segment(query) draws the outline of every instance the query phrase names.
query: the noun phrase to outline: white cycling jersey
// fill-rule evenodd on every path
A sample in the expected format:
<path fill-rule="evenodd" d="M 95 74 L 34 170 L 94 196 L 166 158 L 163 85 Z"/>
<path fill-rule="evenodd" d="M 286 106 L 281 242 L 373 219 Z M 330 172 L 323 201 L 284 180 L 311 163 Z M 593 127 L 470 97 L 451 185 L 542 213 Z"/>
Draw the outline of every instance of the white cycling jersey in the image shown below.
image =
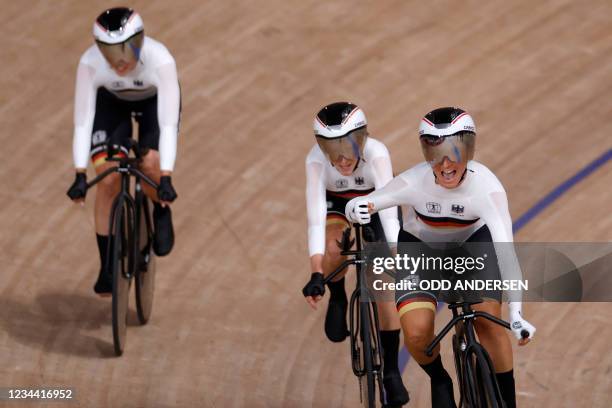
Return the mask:
<path fill-rule="evenodd" d="M 138 63 L 134 70 L 123 76 L 118 76 L 105 59 L 95 44 L 88 48 L 81 57 L 77 71 L 75 98 L 73 151 L 74 164 L 76 168 L 86 168 L 89 157 L 92 130 L 95 114 L 97 89 L 103 87 L 120 99 L 128 101 L 138 101 L 157 95 L 157 113 L 160 132 L 159 149 L 161 170 L 172 171 L 175 163 L 180 103 L 180 93 L 175 60 L 163 44 L 149 37 L 145 36 Z"/>
<path fill-rule="evenodd" d="M 364 149 L 363 157 L 354 172 L 349 176 L 343 176 L 330 162 L 316 143 L 306 157 L 306 178 L 307 182 L 306 191 L 308 222 L 308 231 L 309 255 L 324 254 L 325 248 L 325 234 L 327 210 L 326 190 L 334 192 L 365 191 L 381 188 L 389 182 L 393 177 L 390 155 L 385 145 L 378 140 L 368 137 Z M 380 212 L 380 219 L 388 242 L 396 242 L 399 230 L 397 208 L 393 207 Z"/>
<path fill-rule="evenodd" d="M 458 187 L 451 189 L 445 188 L 437 184 L 431 167 L 426 161 L 407 170 L 396 177 L 384 187 L 360 199 L 373 203 L 375 211 L 401 205 L 404 216 L 404 229 L 424 242 L 464 242 L 479 228 L 486 225 L 490 231 L 498 258 L 502 279 L 521 279 L 522 275 L 513 245 L 507 244 L 513 242 L 512 222 L 508 207 L 507 195 L 500 181 L 486 166 L 475 161 L 469 161 L 464 179 Z M 520 301 L 520 292 L 514 291 L 512 301 Z"/>

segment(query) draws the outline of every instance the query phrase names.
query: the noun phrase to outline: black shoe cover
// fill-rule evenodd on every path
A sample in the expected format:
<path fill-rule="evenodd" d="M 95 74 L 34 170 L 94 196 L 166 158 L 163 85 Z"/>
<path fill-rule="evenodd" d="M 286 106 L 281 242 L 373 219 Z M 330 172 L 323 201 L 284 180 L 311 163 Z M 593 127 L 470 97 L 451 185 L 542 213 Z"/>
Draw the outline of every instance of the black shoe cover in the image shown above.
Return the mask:
<path fill-rule="evenodd" d="M 388 374 L 383 377 L 383 383 L 385 391 L 386 397 L 386 407 L 401 407 L 409 402 L 409 396 L 408 392 L 403 384 L 401 376 L 399 373 L 391 373 L 393 374 Z"/>
<path fill-rule="evenodd" d="M 345 340 L 348 335 L 348 330 L 346 318 L 347 308 L 348 303 L 346 299 L 334 300 L 336 299 L 330 299 L 325 320 L 325 332 L 329 340 L 333 342 L 341 342 Z"/>
<path fill-rule="evenodd" d="M 172 222 L 171 211 L 169 207 L 163 207 L 156 202 L 153 213 L 155 232 L 153 250 L 159 257 L 167 255 L 172 249 L 174 242 L 174 235 Z"/>
<path fill-rule="evenodd" d="M 450 377 L 446 377 L 437 381 L 431 381 L 432 408 L 457 408 L 455 403 L 453 389 L 453 385 L 452 381 Z"/>
<path fill-rule="evenodd" d="M 103 269 L 101 269 L 97 280 L 94 286 L 94 292 L 97 294 L 102 296 L 112 294 L 112 287 L 113 283 L 112 274 L 104 272 L 103 273 Z"/>

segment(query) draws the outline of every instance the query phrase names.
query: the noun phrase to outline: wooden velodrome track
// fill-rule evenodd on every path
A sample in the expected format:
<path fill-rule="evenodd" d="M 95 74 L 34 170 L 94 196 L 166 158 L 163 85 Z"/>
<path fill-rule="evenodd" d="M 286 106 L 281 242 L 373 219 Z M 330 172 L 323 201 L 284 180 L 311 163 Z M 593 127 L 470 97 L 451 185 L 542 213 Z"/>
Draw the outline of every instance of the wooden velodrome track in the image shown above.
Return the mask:
<path fill-rule="evenodd" d="M 156 300 L 151 324 L 139 328 L 132 312 L 125 356 L 113 358 L 109 301 L 94 297 L 92 289 L 98 267 L 90 196 L 85 207 L 73 206 L 63 194 L 72 181 L 71 145 L 74 80 L 78 57 L 92 42 L 90 31 L 93 18 L 112 2 L 53 1 L 45 2 L 2 0 L 0 57 L 1 187 L 0 234 L 0 387 L 51 386 L 76 388 L 76 407 L 347 407 L 359 405 L 357 383 L 350 370 L 347 344 L 330 344 L 323 335 L 324 308 L 312 313 L 299 293 L 308 276 L 303 160 L 312 143 L 311 118 L 321 105 L 346 98 L 363 106 L 369 118 L 371 134 L 388 144 L 396 173 L 421 161 L 416 134 L 419 117 L 431 108 L 453 104 L 469 109 L 479 126 L 477 157 L 497 174 L 509 193 L 512 216 L 518 217 L 545 194 L 609 148 L 612 129 L 612 7 L 609 1 L 471 2 L 338 1 L 264 2 L 215 1 L 133 2 L 144 18 L 147 34 L 167 44 L 177 60 L 183 95 L 183 111 L 175 183 L 180 197 L 173 207 L 177 240 L 173 254 L 159 262 Z M 550 304 L 526 304 L 526 317 L 539 328 L 535 342 L 514 352 L 520 407 L 609 407 L 612 399 L 612 307 L 608 304 Z M 516 236 L 522 241 L 612 241 L 610 161 L 543 212 Z M 411 361 L 403 375 L 415 407 L 429 407 L 429 387 L 423 372 Z M 444 360 L 451 369 L 450 349 L 445 342 Z M 39 406 L 1 401 L 0 406 Z M 441 312 L 438 325 L 449 317 Z"/>

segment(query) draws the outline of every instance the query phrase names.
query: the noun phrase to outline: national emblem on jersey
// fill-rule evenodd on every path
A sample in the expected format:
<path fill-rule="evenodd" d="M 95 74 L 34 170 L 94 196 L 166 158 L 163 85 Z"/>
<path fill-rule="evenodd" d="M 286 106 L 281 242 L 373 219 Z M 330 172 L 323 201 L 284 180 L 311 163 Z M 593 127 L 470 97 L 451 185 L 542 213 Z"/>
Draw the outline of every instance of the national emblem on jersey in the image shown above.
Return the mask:
<path fill-rule="evenodd" d="M 430 213 L 438 214 L 441 213 L 441 206 L 439 203 L 435 202 L 427 202 L 426 205 L 427 211 Z"/>
<path fill-rule="evenodd" d="M 347 188 L 348 186 L 348 180 L 344 179 L 337 179 L 335 185 L 336 183 L 336 187 L 340 189 L 343 188 Z"/>
<path fill-rule="evenodd" d="M 456 204 L 453 204 L 451 207 L 451 211 L 456 214 L 459 215 L 463 215 L 464 211 L 464 206 Z"/>

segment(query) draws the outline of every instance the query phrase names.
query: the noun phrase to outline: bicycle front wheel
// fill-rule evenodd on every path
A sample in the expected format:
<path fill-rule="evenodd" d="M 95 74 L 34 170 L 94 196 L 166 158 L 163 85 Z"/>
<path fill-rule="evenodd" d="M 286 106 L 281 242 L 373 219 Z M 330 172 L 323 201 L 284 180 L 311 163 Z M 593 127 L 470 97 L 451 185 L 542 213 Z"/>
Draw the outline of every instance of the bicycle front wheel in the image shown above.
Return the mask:
<path fill-rule="evenodd" d="M 464 377 L 467 387 L 466 406 L 476 408 L 506 408 L 498 388 L 494 369 L 486 351 L 479 345 L 477 345 L 466 353 L 466 358 L 464 361 Z"/>
<path fill-rule="evenodd" d="M 133 208 L 131 202 L 120 196 L 115 202 L 112 213 L 111 234 L 113 242 L 111 253 L 110 264 L 113 276 L 112 316 L 113 341 L 115 354 L 118 356 L 122 355 L 126 343 L 127 325 L 127 318 L 129 303 L 129 295 L 130 281 L 134 264 L 132 245 L 133 245 L 133 229 L 134 217 Z"/>
<path fill-rule="evenodd" d="M 470 405 L 466 402 L 466 398 L 469 398 L 470 388 L 466 381 L 465 369 L 463 359 L 466 341 L 461 329 L 459 332 L 453 335 L 452 340 L 453 353 L 457 378 L 457 382 L 459 387 L 460 397 L 460 401 L 458 405 L 460 408 L 469 407 Z"/>
<path fill-rule="evenodd" d="M 377 392 L 377 379 L 379 382 L 378 386 L 382 387 L 380 380 L 380 359 L 377 333 L 374 330 L 378 330 L 373 313 L 377 313 L 371 303 L 359 301 L 360 333 L 360 338 L 362 342 L 363 362 L 365 383 L 362 389 L 363 393 L 362 397 L 362 401 L 366 407 L 373 408 L 378 406 L 378 397 L 383 395 Z"/>

